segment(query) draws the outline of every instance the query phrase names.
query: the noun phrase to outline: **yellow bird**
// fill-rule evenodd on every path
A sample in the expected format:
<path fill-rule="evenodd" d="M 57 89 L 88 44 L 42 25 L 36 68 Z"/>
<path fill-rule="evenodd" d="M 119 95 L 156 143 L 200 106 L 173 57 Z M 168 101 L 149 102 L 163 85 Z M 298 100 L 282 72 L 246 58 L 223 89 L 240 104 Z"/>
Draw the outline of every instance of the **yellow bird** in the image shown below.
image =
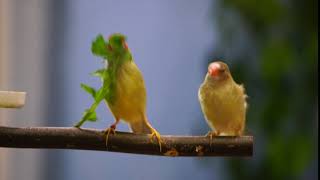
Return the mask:
<path fill-rule="evenodd" d="M 227 136 L 239 136 L 243 134 L 245 128 L 246 114 L 247 103 L 246 102 L 246 97 L 245 91 L 243 85 L 238 85 L 233 79 L 227 64 L 217 61 L 209 64 L 207 73 L 204 81 L 201 85 L 199 89 L 198 96 L 202 111 L 209 126 L 211 127 L 212 131 L 208 133 L 209 137 L 222 135 Z"/>
<path fill-rule="evenodd" d="M 108 138 L 110 132 L 114 134 L 117 125 L 121 119 L 127 123 L 128 123 L 134 133 L 141 134 L 151 134 L 151 142 L 154 136 L 157 138 L 161 152 L 161 139 L 160 135 L 157 130 L 152 127 L 147 118 L 146 111 L 146 103 L 147 99 L 146 90 L 143 77 L 141 72 L 137 66 L 134 62 L 130 51 L 125 40 L 125 36 L 118 34 L 114 34 L 109 37 L 109 43 L 107 47 L 109 54 L 113 54 L 111 58 L 115 59 L 114 64 L 108 64 L 108 68 L 114 69 L 115 75 L 115 82 L 114 84 L 112 101 L 105 98 L 107 104 L 115 118 L 115 122 L 106 130 Z"/>

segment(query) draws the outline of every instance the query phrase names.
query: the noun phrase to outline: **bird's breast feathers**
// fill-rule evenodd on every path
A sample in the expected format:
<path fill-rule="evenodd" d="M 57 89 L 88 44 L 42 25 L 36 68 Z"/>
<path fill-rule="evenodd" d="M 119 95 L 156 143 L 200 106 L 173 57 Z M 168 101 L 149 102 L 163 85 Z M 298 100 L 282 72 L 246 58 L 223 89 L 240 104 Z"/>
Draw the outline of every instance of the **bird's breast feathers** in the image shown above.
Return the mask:
<path fill-rule="evenodd" d="M 113 104 L 109 104 L 109 106 L 114 115 L 117 117 L 127 121 L 136 121 L 140 120 L 145 112 L 146 104 L 146 91 L 142 75 L 140 71 L 133 61 L 127 61 L 120 67 L 117 73 L 116 81 L 115 100 Z"/>
<path fill-rule="evenodd" d="M 245 111 L 246 105 L 244 91 L 243 87 L 238 85 L 234 82 L 230 83 L 226 83 L 220 86 L 213 86 L 207 83 L 202 84 L 199 90 L 199 100 L 206 119 L 211 126 L 216 126 L 223 125 L 227 126 L 229 121 L 231 123 L 235 121 L 244 121 L 245 115 Z"/>

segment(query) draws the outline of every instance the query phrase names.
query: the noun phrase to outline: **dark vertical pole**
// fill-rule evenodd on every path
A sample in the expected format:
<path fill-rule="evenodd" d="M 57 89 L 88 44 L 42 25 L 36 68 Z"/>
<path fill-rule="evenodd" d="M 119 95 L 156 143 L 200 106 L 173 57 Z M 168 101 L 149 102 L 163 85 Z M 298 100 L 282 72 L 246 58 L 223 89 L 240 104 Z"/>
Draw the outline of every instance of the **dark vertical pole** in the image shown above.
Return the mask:
<path fill-rule="evenodd" d="M 63 121 L 58 120 L 65 116 L 64 97 L 64 78 L 65 74 L 64 63 L 65 62 L 64 57 L 66 47 L 65 46 L 65 39 L 68 26 L 67 25 L 67 1 L 59 0 L 52 0 L 47 4 L 51 7 L 48 7 L 49 11 L 49 17 L 48 21 L 49 31 L 47 57 L 47 68 L 48 78 L 46 86 L 48 87 L 48 97 L 46 118 L 47 120 L 45 123 L 50 126 L 61 126 L 65 125 Z M 60 180 L 64 179 L 64 175 L 66 170 L 65 165 L 63 162 L 64 157 L 64 153 L 60 151 L 55 150 L 51 151 L 47 151 L 45 161 L 46 166 L 43 179 L 52 180 L 60 179 Z"/>

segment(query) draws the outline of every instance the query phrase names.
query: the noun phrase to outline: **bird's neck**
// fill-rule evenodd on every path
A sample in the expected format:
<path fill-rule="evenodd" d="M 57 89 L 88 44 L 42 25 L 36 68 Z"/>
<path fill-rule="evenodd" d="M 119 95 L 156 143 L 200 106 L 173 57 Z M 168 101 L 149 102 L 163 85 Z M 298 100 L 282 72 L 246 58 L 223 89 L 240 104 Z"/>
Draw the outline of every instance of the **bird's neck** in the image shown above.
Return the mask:
<path fill-rule="evenodd" d="M 233 84 L 234 82 L 232 77 L 230 76 L 225 77 L 222 79 L 213 79 L 212 76 L 211 78 L 209 74 L 207 74 L 205 80 L 205 84 L 206 84 L 212 87 L 223 87 L 224 85 Z"/>

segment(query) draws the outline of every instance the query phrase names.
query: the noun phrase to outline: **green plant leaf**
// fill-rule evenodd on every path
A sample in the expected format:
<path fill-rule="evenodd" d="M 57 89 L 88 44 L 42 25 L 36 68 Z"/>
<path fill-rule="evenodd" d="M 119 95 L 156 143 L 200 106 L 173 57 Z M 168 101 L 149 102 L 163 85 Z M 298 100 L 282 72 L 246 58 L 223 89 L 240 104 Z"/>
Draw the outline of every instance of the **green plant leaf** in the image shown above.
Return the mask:
<path fill-rule="evenodd" d="M 100 69 L 90 74 L 93 76 L 99 77 L 105 79 L 106 77 L 107 70 L 105 68 L 101 69 Z"/>
<path fill-rule="evenodd" d="M 90 108 L 85 110 L 83 113 L 81 120 L 74 125 L 74 127 L 80 128 L 86 121 L 89 121 L 94 122 L 98 120 L 95 110 L 98 104 L 97 103 L 93 103 Z"/>
<path fill-rule="evenodd" d="M 90 111 L 92 110 L 88 109 L 84 112 L 84 117 L 87 117 L 85 119 L 89 121 L 94 122 L 98 120 L 97 116 L 95 111 Z"/>
<path fill-rule="evenodd" d="M 96 92 L 95 101 L 96 103 L 100 103 L 100 101 L 104 99 L 107 95 L 109 92 L 109 85 L 105 85 L 105 82 L 104 85 Z"/>
<path fill-rule="evenodd" d="M 91 95 L 94 99 L 96 95 L 96 90 L 93 88 L 85 84 L 81 83 L 81 88 Z"/>
<path fill-rule="evenodd" d="M 102 35 L 100 33 L 92 43 L 91 50 L 94 55 L 102 57 L 105 59 L 107 56 L 107 50 L 106 48 L 107 44 L 104 39 Z"/>

